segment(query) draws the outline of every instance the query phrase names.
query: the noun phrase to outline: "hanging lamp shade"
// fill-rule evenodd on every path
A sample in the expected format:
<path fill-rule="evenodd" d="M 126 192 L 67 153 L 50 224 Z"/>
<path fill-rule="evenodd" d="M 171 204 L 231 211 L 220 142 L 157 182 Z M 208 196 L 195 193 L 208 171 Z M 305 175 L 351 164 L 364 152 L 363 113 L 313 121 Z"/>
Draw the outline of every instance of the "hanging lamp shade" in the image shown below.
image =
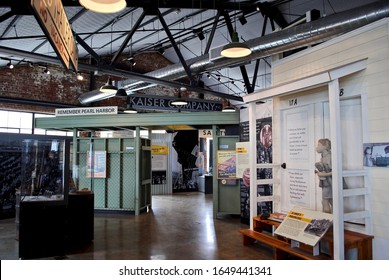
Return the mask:
<path fill-rule="evenodd" d="M 106 93 L 117 94 L 115 93 L 119 90 L 118 89 L 117 87 L 113 85 L 111 77 L 109 77 L 109 78 L 106 85 L 102 86 L 100 89 L 101 92 Z"/>
<path fill-rule="evenodd" d="M 224 46 L 221 52 L 222 57 L 233 58 L 239 58 L 247 56 L 251 54 L 251 49 L 244 43 L 239 42 L 239 39 L 238 34 L 235 30 L 232 35 L 232 42 Z"/>
<path fill-rule="evenodd" d="M 118 89 L 115 95 L 115 97 L 126 98 L 127 98 L 127 91 L 126 93 L 125 89 L 121 88 L 119 89 Z"/>
<path fill-rule="evenodd" d="M 177 106 L 184 106 L 188 104 L 188 102 L 184 99 L 181 97 L 181 89 L 178 93 L 178 98 L 173 100 L 171 103 L 172 105 Z"/>
<path fill-rule="evenodd" d="M 99 13 L 115 13 L 120 11 L 126 8 L 127 4 L 125 0 L 79 0 L 79 3 L 87 9 Z"/>
<path fill-rule="evenodd" d="M 227 106 L 223 107 L 222 112 L 234 112 L 236 111 L 234 107 L 231 106 L 229 100 Z"/>
<path fill-rule="evenodd" d="M 178 98 L 174 100 L 170 103 L 173 105 L 178 106 L 184 106 L 188 104 L 189 103 L 185 100 L 181 98 Z"/>
<path fill-rule="evenodd" d="M 128 104 L 126 109 L 123 111 L 124 113 L 133 114 L 138 113 L 137 110 L 132 107 L 132 105 Z"/>

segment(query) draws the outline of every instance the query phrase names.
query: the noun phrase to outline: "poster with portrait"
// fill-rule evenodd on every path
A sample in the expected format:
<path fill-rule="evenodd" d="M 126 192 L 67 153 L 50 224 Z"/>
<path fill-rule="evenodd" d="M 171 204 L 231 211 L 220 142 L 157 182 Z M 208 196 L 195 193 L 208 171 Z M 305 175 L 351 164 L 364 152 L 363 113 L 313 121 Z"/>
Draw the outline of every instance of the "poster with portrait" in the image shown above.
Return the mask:
<path fill-rule="evenodd" d="M 106 178 L 106 151 L 94 151 L 92 152 L 88 151 L 87 154 L 87 172 L 86 177 L 89 178 L 93 177 L 94 178 Z"/>
<path fill-rule="evenodd" d="M 367 167 L 389 167 L 389 143 L 367 143 L 363 144 L 363 165 Z"/>
<path fill-rule="evenodd" d="M 220 179 L 235 179 L 236 177 L 236 154 L 235 150 L 218 150 L 217 153 L 217 178 Z"/>

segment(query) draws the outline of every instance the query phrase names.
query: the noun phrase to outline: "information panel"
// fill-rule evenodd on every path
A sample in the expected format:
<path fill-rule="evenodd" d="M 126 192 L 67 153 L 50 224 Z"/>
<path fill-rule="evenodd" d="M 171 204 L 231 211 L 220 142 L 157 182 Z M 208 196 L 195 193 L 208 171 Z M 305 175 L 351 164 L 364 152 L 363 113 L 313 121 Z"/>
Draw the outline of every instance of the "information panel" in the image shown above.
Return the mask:
<path fill-rule="evenodd" d="M 333 218 L 332 214 L 315 211 L 296 206 L 290 211 L 282 222 L 277 228 L 275 232 L 278 235 L 280 235 L 292 240 L 294 240 L 314 247 L 317 243 L 331 226 L 332 224 Z"/>

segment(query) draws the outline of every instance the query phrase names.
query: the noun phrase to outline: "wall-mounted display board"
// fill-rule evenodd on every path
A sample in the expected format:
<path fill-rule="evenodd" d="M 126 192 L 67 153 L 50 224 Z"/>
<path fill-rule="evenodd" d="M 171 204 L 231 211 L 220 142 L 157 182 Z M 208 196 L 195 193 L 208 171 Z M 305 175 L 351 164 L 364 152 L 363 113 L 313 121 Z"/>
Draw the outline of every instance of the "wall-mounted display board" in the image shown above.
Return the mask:
<path fill-rule="evenodd" d="M 89 152 L 88 150 L 87 155 L 87 166 L 86 173 L 87 171 L 86 177 L 89 178 L 93 177 L 96 178 L 106 178 L 106 151 L 95 151 Z"/>
<path fill-rule="evenodd" d="M 236 177 L 236 154 L 235 150 L 221 150 L 217 151 L 217 178 L 220 179 L 235 179 Z"/>

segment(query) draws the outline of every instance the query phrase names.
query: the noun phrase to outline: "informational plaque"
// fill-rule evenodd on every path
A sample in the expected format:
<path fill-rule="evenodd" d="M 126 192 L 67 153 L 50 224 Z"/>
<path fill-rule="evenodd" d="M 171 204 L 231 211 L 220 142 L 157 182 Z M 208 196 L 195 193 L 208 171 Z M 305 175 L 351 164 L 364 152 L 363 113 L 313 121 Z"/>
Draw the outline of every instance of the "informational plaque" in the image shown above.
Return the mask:
<path fill-rule="evenodd" d="M 333 221 L 333 216 L 332 214 L 311 210 L 296 206 L 291 210 L 283 220 L 281 224 L 276 228 L 275 234 L 286 237 L 286 238 L 306 244 L 311 246 L 315 246 L 322 237 L 331 226 Z"/>
<path fill-rule="evenodd" d="M 97 151 L 89 152 L 88 150 L 87 155 L 87 172 L 86 177 L 89 178 L 93 177 L 94 178 L 106 178 L 106 151 Z"/>
<path fill-rule="evenodd" d="M 162 171 L 160 170 L 166 171 L 167 169 L 167 162 L 168 148 L 167 146 L 157 145 L 153 145 L 152 148 L 152 171 Z"/>
<path fill-rule="evenodd" d="M 243 174 L 245 170 L 249 168 L 249 142 L 237 142 L 236 145 L 236 177 L 239 178 L 243 178 Z"/>
<path fill-rule="evenodd" d="M 309 105 L 291 108 L 282 111 L 282 157 L 281 162 L 285 164 L 285 170 L 281 174 L 281 186 L 282 211 L 288 212 L 295 206 L 305 207 L 309 209 L 316 209 L 316 199 L 314 166 L 316 153 L 315 150 L 314 135 L 315 131 L 314 124 L 314 106 Z"/>
<path fill-rule="evenodd" d="M 308 160 L 309 152 L 308 122 L 308 111 L 300 111 L 302 112 L 297 112 L 288 115 L 286 136 L 287 140 L 287 153 L 288 161 L 304 161 Z"/>
<path fill-rule="evenodd" d="M 308 181 L 309 175 L 307 170 L 303 170 L 295 169 L 297 170 L 288 169 L 287 173 L 289 185 L 289 200 L 292 205 L 297 205 L 305 207 L 310 207 L 310 196 L 309 198 L 310 192 L 309 185 Z"/>

